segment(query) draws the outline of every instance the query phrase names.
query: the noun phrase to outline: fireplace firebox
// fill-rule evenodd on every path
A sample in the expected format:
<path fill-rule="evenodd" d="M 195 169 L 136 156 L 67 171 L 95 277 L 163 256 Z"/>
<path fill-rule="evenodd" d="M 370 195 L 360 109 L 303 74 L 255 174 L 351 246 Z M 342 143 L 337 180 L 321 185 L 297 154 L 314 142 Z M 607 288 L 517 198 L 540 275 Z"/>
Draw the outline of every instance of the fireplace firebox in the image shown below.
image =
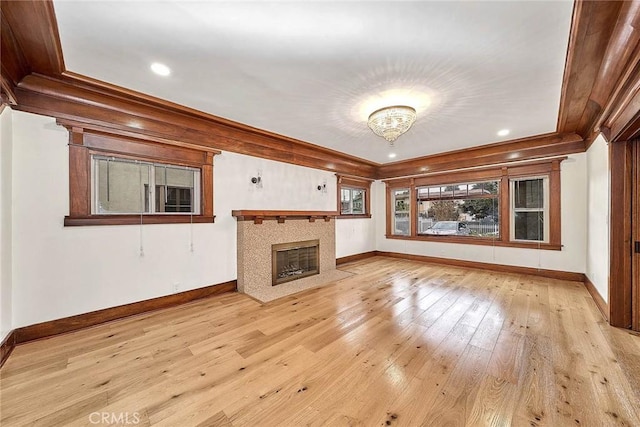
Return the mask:
<path fill-rule="evenodd" d="M 272 245 L 272 284 L 273 286 L 312 275 L 319 274 L 319 240 L 311 240 L 306 241 L 278 244 Z"/>

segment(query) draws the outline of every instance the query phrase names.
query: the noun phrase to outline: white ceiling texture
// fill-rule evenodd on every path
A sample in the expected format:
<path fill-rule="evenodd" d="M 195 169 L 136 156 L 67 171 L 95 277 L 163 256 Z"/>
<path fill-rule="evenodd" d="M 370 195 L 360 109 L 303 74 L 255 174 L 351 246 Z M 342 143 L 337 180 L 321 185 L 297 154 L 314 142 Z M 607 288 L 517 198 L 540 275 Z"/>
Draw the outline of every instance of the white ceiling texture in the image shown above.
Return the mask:
<path fill-rule="evenodd" d="M 65 62 L 67 70 L 232 120 L 381 163 L 405 159 L 555 131 L 573 6 L 572 1 L 450 1 L 440 2 L 358 1 L 82 1 L 54 0 Z M 380 107 L 397 104 L 409 105 L 417 109 L 417 122 L 391 146 L 382 138 L 373 134 L 366 123 L 369 114 Z M 149 71 L 152 62 L 166 63 L 172 72 L 164 78 Z M 497 136 L 500 129 L 510 129 L 509 136 Z"/>

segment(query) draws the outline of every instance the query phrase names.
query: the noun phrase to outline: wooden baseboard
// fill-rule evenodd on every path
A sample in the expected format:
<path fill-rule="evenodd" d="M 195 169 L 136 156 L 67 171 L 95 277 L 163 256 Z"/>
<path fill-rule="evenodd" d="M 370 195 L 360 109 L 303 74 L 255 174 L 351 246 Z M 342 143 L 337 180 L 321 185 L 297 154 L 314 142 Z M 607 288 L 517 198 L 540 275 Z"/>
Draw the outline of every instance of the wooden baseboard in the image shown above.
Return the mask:
<path fill-rule="evenodd" d="M 183 304 L 192 301 L 228 292 L 237 291 L 237 280 L 228 282 L 156 298 L 82 314 L 19 328 L 14 331 L 16 344 L 22 343 L 78 330 L 134 315 L 171 307 Z"/>
<path fill-rule="evenodd" d="M 526 267 L 470 261 L 436 257 L 406 254 L 402 253 L 390 252 L 376 251 L 376 255 L 410 260 L 414 261 L 427 262 L 467 268 L 474 268 L 501 272 L 532 275 L 561 280 L 584 282 L 584 274 L 580 273 L 552 270 L 541 269 Z"/>
<path fill-rule="evenodd" d="M 339 258 L 336 259 L 336 265 L 340 265 L 372 257 L 377 255 L 377 251 L 368 251 L 370 252 L 366 252 L 352 255 Z"/>
<path fill-rule="evenodd" d="M 5 338 L 0 345 L 0 369 L 4 364 L 8 358 L 15 347 L 16 344 L 15 339 L 15 332 L 13 329 Z"/>
<path fill-rule="evenodd" d="M 585 274 L 584 284 L 587 290 L 591 296 L 595 303 L 598 309 L 607 323 L 609 322 L 609 307 L 595 286 Z"/>

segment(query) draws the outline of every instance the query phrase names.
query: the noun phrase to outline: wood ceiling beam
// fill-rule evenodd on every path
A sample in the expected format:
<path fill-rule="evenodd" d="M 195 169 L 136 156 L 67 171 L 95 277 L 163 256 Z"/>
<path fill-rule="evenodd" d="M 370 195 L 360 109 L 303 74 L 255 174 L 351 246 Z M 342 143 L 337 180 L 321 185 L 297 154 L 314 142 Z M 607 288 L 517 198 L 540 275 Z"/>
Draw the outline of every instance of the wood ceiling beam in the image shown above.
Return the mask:
<path fill-rule="evenodd" d="M 2 27 L 7 27 L 6 31 L 11 32 L 15 45 L 11 47 L 10 53 L 17 47 L 27 66 L 27 71 L 52 76 L 59 76 L 65 69 L 57 22 L 52 1 L 0 0 L 0 9 L 2 13 Z M 3 28 L 3 39 L 6 34 Z M 3 63 L 5 54 L 3 50 Z M 18 83 L 21 79 L 13 82 Z"/>
<path fill-rule="evenodd" d="M 611 140 L 623 140 L 640 134 L 640 121 L 638 112 L 640 107 L 640 1 L 584 1 L 580 0 L 575 3 L 572 27 L 565 70 L 557 130 L 560 133 L 576 132 L 587 140 L 586 149 L 599 133 L 603 132 Z"/>

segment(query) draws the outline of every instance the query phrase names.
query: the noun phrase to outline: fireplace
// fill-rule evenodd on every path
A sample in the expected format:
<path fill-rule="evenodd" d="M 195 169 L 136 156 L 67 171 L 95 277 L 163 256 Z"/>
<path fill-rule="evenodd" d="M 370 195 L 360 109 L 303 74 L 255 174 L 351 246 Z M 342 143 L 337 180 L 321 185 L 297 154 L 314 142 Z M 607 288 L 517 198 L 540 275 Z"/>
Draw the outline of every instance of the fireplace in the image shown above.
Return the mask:
<path fill-rule="evenodd" d="M 272 286 L 274 286 L 320 273 L 319 264 L 319 240 L 310 240 L 297 242 L 277 244 L 272 245 Z"/>
<path fill-rule="evenodd" d="M 261 211 L 238 210 L 231 213 L 237 220 L 237 284 L 239 292 L 244 293 L 261 302 L 268 302 L 316 287 L 326 285 L 350 276 L 350 273 L 336 269 L 335 242 L 335 218 L 337 211 Z M 309 251 L 297 259 L 312 259 L 311 266 L 315 263 L 316 272 L 303 275 L 308 266 L 298 264 L 298 268 L 289 268 L 281 279 L 297 279 L 284 281 L 279 279 L 274 287 L 274 265 L 277 261 L 279 251 L 308 246 L 316 246 L 316 255 L 311 258 Z M 285 258 L 280 264 L 296 266 L 294 262 Z"/>

